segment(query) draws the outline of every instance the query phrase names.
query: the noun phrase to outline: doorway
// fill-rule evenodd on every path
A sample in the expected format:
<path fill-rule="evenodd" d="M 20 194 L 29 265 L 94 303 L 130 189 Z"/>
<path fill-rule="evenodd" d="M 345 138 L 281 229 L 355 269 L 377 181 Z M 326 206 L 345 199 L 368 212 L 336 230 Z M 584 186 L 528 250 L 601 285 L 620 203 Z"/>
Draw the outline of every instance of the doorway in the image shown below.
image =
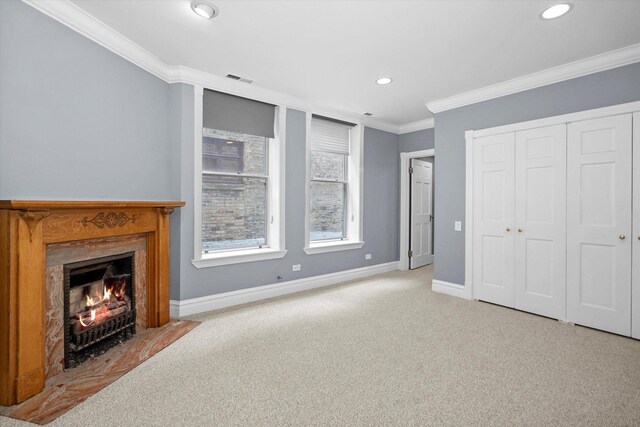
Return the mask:
<path fill-rule="evenodd" d="M 399 269 L 404 270 L 414 269 L 434 262 L 434 256 L 433 231 L 435 222 L 433 189 L 434 191 L 435 149 L 405 152 L 400 154 L 401 185 L 400 228 L 400 254 Z"/>
<path fill-rule="evenodd" d="M 433 263 L 433 157 L 427 157 L 418 159 L 411 159 L 409 171 L 410 175 L 410 210 L 409 251 L 409 269 L 413 269 L 428 265 Z"/>

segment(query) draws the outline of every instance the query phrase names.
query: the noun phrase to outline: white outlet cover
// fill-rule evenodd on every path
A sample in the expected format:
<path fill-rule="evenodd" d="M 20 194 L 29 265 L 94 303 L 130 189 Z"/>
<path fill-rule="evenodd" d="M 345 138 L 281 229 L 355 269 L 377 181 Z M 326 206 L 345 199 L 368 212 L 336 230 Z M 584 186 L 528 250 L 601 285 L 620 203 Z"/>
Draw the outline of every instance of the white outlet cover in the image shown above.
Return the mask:
<path fill-rule="evenodd" d="M 366 260 L 370 260 L 372 257 L 372 255 L 370 254 L 366 254 L 365 257 Z"/>
<path fill-rule="evenodd" d="M 454 230 L 457 231 L 461 231 L 462 229 L 461 221 L 455 221 L 454 224 Z"/>
<path fill-rule="evenodd" d="M 301 265 L 299 264 L 297 264 L 292 266 L 292 271 L 300 271 L 301 269 Z"/>

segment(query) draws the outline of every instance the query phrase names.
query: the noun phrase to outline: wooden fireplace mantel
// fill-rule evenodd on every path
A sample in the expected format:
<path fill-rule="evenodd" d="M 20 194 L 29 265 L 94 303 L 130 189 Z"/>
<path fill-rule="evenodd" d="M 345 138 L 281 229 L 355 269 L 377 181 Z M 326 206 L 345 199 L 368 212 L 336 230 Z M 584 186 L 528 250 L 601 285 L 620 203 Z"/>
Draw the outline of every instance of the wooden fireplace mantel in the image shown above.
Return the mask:
<path fill-rule="evenodd" d="M 138 234 L 147 235 L 147 327 L 159 327 L 169 322 L 169 214 L 186 203 L 179 201 L 49 201 L 1 200 L 0 205 L 0 404 L 9 405 L 20 403 L 43 390 L 45 381 L 45 328 L 44 324 L 46 249 L 47 244 Z"/>

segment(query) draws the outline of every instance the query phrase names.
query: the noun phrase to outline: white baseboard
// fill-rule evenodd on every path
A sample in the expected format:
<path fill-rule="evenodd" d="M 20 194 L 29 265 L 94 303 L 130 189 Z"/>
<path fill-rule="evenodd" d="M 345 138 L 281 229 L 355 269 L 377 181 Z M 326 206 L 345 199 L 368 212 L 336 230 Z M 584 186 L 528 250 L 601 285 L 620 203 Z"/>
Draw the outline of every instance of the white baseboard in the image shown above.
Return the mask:
<path fill-rule="evenodd" d="M 179 301 L 170 300 L 170 314 L 172 318 L 178 318 L 209 311 L 257 301 L 344 282 L 397 270 L 398 261 L 350 270 L 294 280 L 235 291 Z"/>
<path fill-rule="evenodd" d="M 466 286 L 449 282 L 434 279 L 432 282 L 432 291 L 469 300 L 471 299 L 471 290 L 470 286 Z"/>

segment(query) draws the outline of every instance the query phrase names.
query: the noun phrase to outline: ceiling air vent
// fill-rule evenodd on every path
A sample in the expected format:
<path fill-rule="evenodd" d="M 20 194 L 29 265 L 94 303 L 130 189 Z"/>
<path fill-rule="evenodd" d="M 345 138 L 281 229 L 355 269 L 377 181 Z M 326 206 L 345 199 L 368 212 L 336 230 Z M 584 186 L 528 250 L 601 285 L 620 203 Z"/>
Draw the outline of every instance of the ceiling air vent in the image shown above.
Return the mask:
<path fill-rule="evenodd" d="M 235 75 L 231 74 L 227 74 L 226 78 L 227 77 L 228 78 L 250 84 L 254 82 L 254 80 L 253 80 Z"/>

